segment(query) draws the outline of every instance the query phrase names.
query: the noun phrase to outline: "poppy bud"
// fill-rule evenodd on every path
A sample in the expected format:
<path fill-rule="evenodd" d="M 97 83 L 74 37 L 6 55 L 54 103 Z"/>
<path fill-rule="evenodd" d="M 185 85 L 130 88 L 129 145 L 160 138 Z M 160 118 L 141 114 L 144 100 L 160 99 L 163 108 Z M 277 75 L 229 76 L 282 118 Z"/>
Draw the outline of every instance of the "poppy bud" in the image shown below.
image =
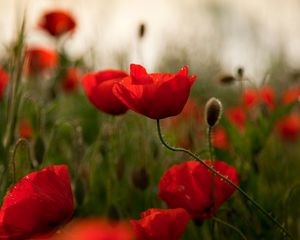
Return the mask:
<path fill-rule="evenodd" d="M 236 79 L 235 77 L 229 74 L 228 74 L 221 76 L 219 79 L 219 81 L 220 83 L 226 85 L 224 84 L 229 84 L 233 83 Z"/>
<path fill-rule="evenodd" d="M 132 173 L 132 181 L 134 186 L 138 189 L 143 191 L 144 190 L 148 187 L 149 183 L 149 175 L 145 167 L 143 165 L 142 167 L 136 170 Z"/>
<path fill-rule="evenodd" d="M 238 67 L 237 70 L 237 75 L 241 81 L 242 77 L 243 79 L 244 73 L 244 68 L 242 67 Z"/>
<path fill-rule="evenodd" d="M 222 114 L 222 105 L 221 101 L 216 98 L 212 97 L 207 102 L 205 106 L 205 115 L 206 123 L 209 125 L 207 126 L 213 127 L 217 124 Z"/>
<path fill-rule="evenodd" d="M 139 26 L 139 30 L 138 35 L 141 40 L 143 37 L 144 37 L 146 28 L 144 23 L 141 23 Z"/>

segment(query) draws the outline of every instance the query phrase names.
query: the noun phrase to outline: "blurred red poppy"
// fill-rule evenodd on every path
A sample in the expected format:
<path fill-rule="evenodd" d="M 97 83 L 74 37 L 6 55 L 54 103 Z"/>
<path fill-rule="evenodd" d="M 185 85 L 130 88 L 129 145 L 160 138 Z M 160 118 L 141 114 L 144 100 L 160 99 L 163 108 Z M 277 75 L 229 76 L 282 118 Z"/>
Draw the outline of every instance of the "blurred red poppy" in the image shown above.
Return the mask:
<path fill-rule="evenodd" d="M 259 103 L 261 103 L 265 104 L 268 108 L 270 110 L 272 110 L 275 106 L 275 98 L 273 89 L 270 87 L 266 86 L 260 89 L 247 89 L 243 92 L 242 96 L 244 105 L 245 107 L 250 108 L 255 106 Z"/>
<path fill-rule="evenodd" d="M 189 98 L 186 103 L 181 113 L 178 115 L 171 118 L 166 119 L 162 120 L 163 127 L 164 126 L 168 128 L 174 129 L 174 127 L 177 128 L 183 125 L 189 125 L 195 122 L 199 125 L 201 125 L 203 120 L 203 116 L 200 114 L 204 111 L 197 106 L 196 101 L 191 98 Z"/>
<path fill-rule="evenodd" d="M 216 210 L 235 192 L 235 188 L 216 175 L 214 177 L 214 197 L 212 190 L 212 172 L 209 170 L 199 162 L 195 161 L 188 161 L 183 163 L 175 165 L 168 169 L 161 178 L 159 184 L 159 197 L 166 202 L 170 208 L 176 208 L 180 207 L 185 209 L 193 218 L 200 219 L 205 219 L 210 217 L 215 214 Z M 233 182 L 238 185 L 239 181 L 237 172 L 235 168 L 221 161 L 214 161 L 214 169 L 226 177 Z M 207 164 L 212 165 L 211 161 L 206 161 Z"/>
<path fill-rule="evenodd" d="M 9 80 L 9 76 L 7 72 L 1 68 L 0 69 L 0 100 L 2 99 L 7 86 Z"/>
<path fill-rule="evenodd" d="M 180 208 L 165 210 L 161 209 L 150 209 L 142 213 L 141 214 L 142 219 L 138 220 L 132 220 L 130 221 L 134 229 L 137 239 L 138 240 L 179 240 L 183 234 L 188 223 L 190 219 L 189 215 L 184 209 Z"/>
<path fill-rule="evenodd" d="M 130 69 L 130 77 L 125 78 L 114 86 L 113 91 L 114 93 L 129 109 L 153 119 L 160 119 L 178 115 L 182 110 L 189 97 L 190 89 L 196 78 L 196 76 L 188 76 L 188 67 L 183 67 L 177 74 L 159 73 L 148 74 L 142 66 L 134 64 L 131 64 Z"/>
<path fill-rule="evenodd" d="M 270 87 L 266 86 L 262 88 L 261 87 L 259 94 L 260 92 L 260 96 L 261 100 L 268 108 L 270 110 L 274 109 L 275 105 L 275 95 L 273 89 Z"/>
<path fill-rule="evenodd" d="M 182 111 L 179 115 L 170 118 L 166 118 L 161 121 L 164 128 L 171 133 L 174 133 L 176 136 L 177 141 L 177 145 L 186 148 L 190 149 L 194 149 L 196 142 L 198 143 L 203 136 L 202 129 L 203 118 L 202 113 L 203 111 L 196 103 L 192 98 L 189 98 L 184 107 Z M 176 134 L 173 130 L 176 129 Z"/>
<path fill-rule="evenodd" d="M 285 91 L 282 96 L 282 102 L 285 104 L 289 104 L 299 99 L 300 101 L 300 87 L 296 88 L 292 88 Z"/>
<path fill-rule="evenodd" d="M 126 72 L 118 70 L 104 70 L 106 71 L 101 71 L 94 73 L 90 73 L 84 76 L 82 83 L 87 96 L 92 103 L 100 110 L 108 114 L 117 115 L 125 113 L 129 109 L 112 93 L 113 86 L 122 80 L 122 78 L 129 76 Z"/>
<path fill-rule="evenodd" d="M 291 141 L 295 141 L 299 138 L 300 134 L 300 115 L 296 114 L 291 114 L 287 116 L 286 116 L 279 120 L 276 127 L 277 127 L 277 131 L 282 139 L 285 140 Z"/>
<path fill-rule="evenodd" d="M 55 11 L 51 11 L 44 14 L 39 23 L 39 26 L 46 31 L 51 35 L 55 37 L 58 37 L 65 33 L 74 31 L 75 27 L 76 27 L 76 23 L 73 16 L 72 17 L 71 13 L 64 10 L 53 10 Z"/>
<path fill-rule="evenodd" d="M 238 106 L 236 107 L 228 108 L 225 113 L 231 123 L 237 127 L 242 131 L 244 130 L 246 122 L 246 113 L 244 108 Z"/>
<path fill-rule="evenodd" d="M 255 106 L 257 104 L 258 100 L 258 91 L 255 89 L 248 89 L 244 90 L 244 91 L 242 95 L 244 105 L 249 108 Z"/>
<path fill-rule="evenodd" d="M 0 239 L 12 239 L 16 240 L 20 239 L 32 239 L 53 233 L 57 230 L 59 226 L 69 221 L 73 214 L 74 209 L 73 202 L 73 198 L 68 171 L 67 166 L 63 165 L 57 165 L 55 166 L 51 166 L 39 171 L 33 172 L 23 178 L 9 190 L 4 199 L 3 204 L 0 210 Z"/>
<path fill-rule="evenodd" d="M 131 227 L 128 223 L 120 222 L 112 222 L 102 219 L 82 219 L 80 220 L 75 220 L 71 226 L 67 226 L 62 233 L 58 234 L 51 239 L 53 240 L 133 240 L 134 234 Z"/>
<path fill-rule="evenodd" d="M 22 119 L 19 124 L 19 135 L 20 137 L 28 139 L 32 137 L 32 135 L 33 131 L 32 126 L 30 121 L 26 119 Z"/>
<path fill-rule="evenodd" d="M 26 70 L 28 74 L 33 75 L 44 73 L 45 71 L 50 70 L 56 67 L 58 63 L 58 56 L 56 52 L 52 50 L 44 48 L 37 47 L 33 47 L 26 50 L 26 61 L 25 70 Z"/>
<path fill-rule="evenodd" d="M 66 92 L 71 92 L 77 89 L 78 86 L 81 80 L 81 71 L 77 68 L 71 68 L 67 69 L 66 73 L 62 81 L 62 89 Z"/>
<path fill-rule="evenodd" d="M 213 129 L 212 140 L 212 145 L 216 148 L 225 150 L 229 148 L 229 139 L 228 135 L 226 131 L 223 127 L 218 126 Z"/>

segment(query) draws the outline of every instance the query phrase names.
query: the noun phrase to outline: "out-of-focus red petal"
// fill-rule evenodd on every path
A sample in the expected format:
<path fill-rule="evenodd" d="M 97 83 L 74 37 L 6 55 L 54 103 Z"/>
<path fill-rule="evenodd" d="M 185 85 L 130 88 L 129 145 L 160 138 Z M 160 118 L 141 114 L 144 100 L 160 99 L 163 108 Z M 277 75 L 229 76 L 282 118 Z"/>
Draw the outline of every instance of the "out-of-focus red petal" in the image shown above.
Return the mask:
<path fill-rule="evenodd" d="M 8 237 L 10 239 L 24 239 L 46 234 L 55 231 L 58 227 L 71 219 L 74 209 L 73 198 L 67 166 L 63 165 L 59 165 L 55 166 L 51 166 L 40 171 L 30 173 L 30 174 L 24 177 L 14 186 L 10 190 L 5 197 L 0 212 L 0 238 Z"/>
<path fill-rule="evenodd" d="M 166 210 L 162 209 L 150 209 L 142 213 L 141 216 L 142 218 L 139 220 L 132 220 L 130 221 L 134 229 L 137 239 L 138 240 L 178 240 L 182 236 L 190 218 L 189 214 L 185 210 L 181 208 L 174 209 L 170 209 Z"/>

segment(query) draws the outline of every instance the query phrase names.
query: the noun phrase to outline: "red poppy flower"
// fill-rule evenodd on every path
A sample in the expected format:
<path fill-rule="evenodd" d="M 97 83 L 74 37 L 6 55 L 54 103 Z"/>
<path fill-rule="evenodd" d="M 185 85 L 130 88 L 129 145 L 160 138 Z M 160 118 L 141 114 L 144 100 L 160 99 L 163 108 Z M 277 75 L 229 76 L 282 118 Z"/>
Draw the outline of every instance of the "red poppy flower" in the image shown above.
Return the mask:
<path fill-rule="evenodd" d="M 23 239 L 34 238 L 53 233 L 62 224 L 69 221 L 73 214 L 73 198 L 67 166 L 63 165 L 57 165 L 48 167 L 40 171 L 33 172 L 21 179 L 16 185 L 11 188 L 5 197 L 0 212 L 0 239 Z"/>
<path fill-rule="evenodd" d="M 218 126 L 213 129 L 212 140 L 212 145 L 216 148 L 225 150 L 229 148 L 229 139 L 228 135 L 226 131 L 223 127 Z"/>
<path fill-rule="evenodd" d="M 262 87 L 264 88 L 260 89 L 260 96 L 261 100 L 268 108 L 270 110 L 274 109 L 275 105 L 275 97 L 273 89 L 270 87 Z"/>
<path fill-rule="evenodd" d="M 79 69 L 75 68 L 69 68 L 66 72 L 64 79 L 63 77 L 62 85 L 62 89 L 66 92 L 71 92 L 77 89 L 79 83 L 81 78 L 81 73 Z"/>
<path fill-rule="evenodd" d="M 106 220 L 100 219 L 83 219 L 74 221 L 70 227 L 66 227 L 63 232 L 54 236 L 53 240 L 133 240 L 134 234 L 130 225 L 126 223 L 120 222 L 111 222 Z"/>
<path fill-rule="evenodd" d="M 128 76 L 128 73 L 118 70 L 107 70 L 105 71 L 101 71 L 94 73 L 90 73 L 84 76 L 82 83 L 85 90 L 87 96 L 92 103 L 100 110 L 108 114 L 117 115 L 125 113 L 127 111 L 127 107 L 113 94 L 112 90 L 114 85 L 119 82 L 123 78 Z"/>
<path fill-rule="evenodd" d="M 299 88 L 295 88 L 289 89 L 284 92 L 282 96 L 282 101 L 284 104 L 288 104 L 293 102 L 299 99 L 300 101 L 300 86 Z"/>
<path fill-rule="evenodd" d="M 277 126 L 277 130 L 279 134 L 283 140 L 293 141 L 297 140 L 300 135 L 300 115 L 295 114 L 291 114 L 291 115 L 283 117 L 282 119 L 278 121 Z"/>
<path fill-rule="evenodd" d="M 9 80 L 9 78 L 8 74 L 4 70 L 0 68 L 0 100 L 1 100 L 3 96 Z"/>
<path fill-rule="evenodd" d="M 167 210 L 159 209 L 150 209 L 146 211 L 141 214 L 142 219 L 138 220 L 132 220 L 130 221 L 133 227 L 136 234 L 137 240 L 178 240 L 183 234 L 188 223 L 190 219 L 189 214 L 185 210 L 181 208 L 171 209 Z"/>
<path fill-rule="evenodd" d="M 139 65 L 131 64 L 130 69 L 130 77 L 127 77 L 113 87 L 113 92 L 129 109 L 153 119 L 160 119 L 178 115 L 182 110 L 189 96 L 191 86 L 196 79 L 196 76 L 188 77 L 188 67 L 182 68 L 177 74 L 159 73 L 148 74 L 144 68 Z"/>
<path fill-rule="evenodd" d="M 50 70 L 56 67 L 58 63 L 58 57 L 56 52 L 52 50 L 44 48 L 34 47 L 35 48 L 30 48 L 26 50 L 26 55 L 27 61 L 26 70 L 28 74 L 32 74 L 33 75 L 45 72 L 46 70 Z"/>
<path fill-rule="evenodd" d="M 255 106 L 257 103 L 259 98 L 258 95 L 258 91 L 255 89 L 247 89 L 243 92 L 242 96 L 244 105 L 249 108 Z"/>
<path fill-rule="evenodd" d="M 46 30 L 49 34 L 55 37 L 58 37 L 67 32 L 73 31 L 76 27 L 76 23 L 72 15 L 68 12 L 64 10 L 57 10 L 46 13 L 39 22 L 39 26 L 43 29 Z"/>
<path fill-rule="evenodd" d="M 216 210 L 235 192 L 235 188 L 216 175 L 214 177 L 214 197 L 212 191 L 212 172 L 209 170 L 199 162 L 195 161 L 189 161 L 181 164 L 174 165 L 161 177 L 159 185 L 159 197 L 166 202 L 170 208 L 176 208 L 180 207 L 185 209 L 193 218 L 204 219 L 208 218 L 215 214 Z M 236 184 L 239 184 L 238 175 L 235 168 L 221 161 L 214 161 L 214 169 L 229 179 Z M 206 163 L 212 165 L 211 161 L 205 161 Z M 215 205 L 213 200 L 215 197 Z"/>
<path fill-rule="evenodd" d="M 26 119 L 22 119 L 19 125 L 19 135 L 20 137 L 28 139 L 31 138 L 33 131 L 32 127 L 31 122 Z"/>
<path fill-rule="evenodd" d="M 246 115 L 245 110 L 241 107 L 233 107 L 226 110 L 226 114 L 229 120 L 232 124 L 236 126 L 241 130 L 243 130 L 245 128 L 246 120 Z"/>
<path fill-rule="evenodd" d="M 258 103 L 262 103 L 266 105 L 270 111 L 271 110 L 274 108 L 275 104 L 275 98 L 273 89 L 270 87 L 264 87 L 260 89 L 247 89 L 244 91 L 242 96 L 244 105 L 245 106 L 249 108 L 256 106 Z"/>

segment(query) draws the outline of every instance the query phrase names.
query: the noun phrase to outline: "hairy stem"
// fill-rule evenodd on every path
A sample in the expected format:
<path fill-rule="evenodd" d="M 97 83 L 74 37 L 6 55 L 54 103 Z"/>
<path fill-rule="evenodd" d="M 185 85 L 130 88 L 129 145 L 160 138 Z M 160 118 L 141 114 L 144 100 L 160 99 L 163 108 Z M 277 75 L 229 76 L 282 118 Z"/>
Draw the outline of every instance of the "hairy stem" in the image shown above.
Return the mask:
<path fill-rule="evenodd" d="M 160 141 L 166 148 L 172 151 L 179 152 L 183 152 L 189 155 L 200 162 L 202 164 L 214 174 L 216 175 L 225 181 L 233 187 L 239 192 L 249 201 L 263 214 L 271 221 L 281 230 L 283 234 L 287 236 L 291 239 L 295 239 L 293 237 L 279 222 L 258 203 L 248 195 L 245 191 L 235 184 L 229 179 L 218 172 L 212 167 L 206 163 L 198 156 L 189 150 L 185 149 L 186 148 L 176 147 L 170 146 L 164 139 L 161 132 L 160 121 L 161 120 L 157 119 L 157 129 Z"/>

